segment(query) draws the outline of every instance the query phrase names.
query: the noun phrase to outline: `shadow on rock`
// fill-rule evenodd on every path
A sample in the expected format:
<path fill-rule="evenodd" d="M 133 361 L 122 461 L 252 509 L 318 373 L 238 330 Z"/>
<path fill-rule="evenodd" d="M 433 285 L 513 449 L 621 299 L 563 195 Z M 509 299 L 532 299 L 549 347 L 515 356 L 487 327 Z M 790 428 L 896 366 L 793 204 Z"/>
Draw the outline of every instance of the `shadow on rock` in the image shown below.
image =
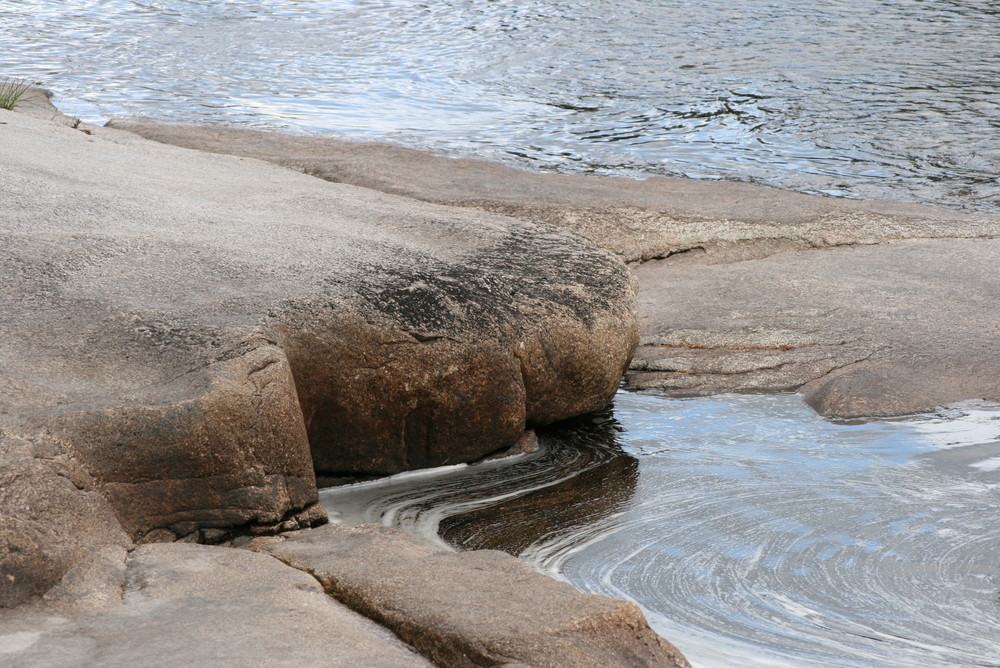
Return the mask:
<path fill-rule="evenodd" d="M 587 526 L 621 511 L 629 502 L 635 492 L 639 475 L 639 461 L 622 451 L 616 438 L 620 427 L 609 411 L 600 414 L 567 421 L 546 429 L 539 437 L 545 444 L 546 454 L 538 460 L 538 466 L 550 467 L 563 481 L 487 507 L 446 518 L 440 522 L 439 535 L 449 543 L 466 550 L 494 549 L 517 555 L 546 536 L 571 533 L 578 527 Z"/>

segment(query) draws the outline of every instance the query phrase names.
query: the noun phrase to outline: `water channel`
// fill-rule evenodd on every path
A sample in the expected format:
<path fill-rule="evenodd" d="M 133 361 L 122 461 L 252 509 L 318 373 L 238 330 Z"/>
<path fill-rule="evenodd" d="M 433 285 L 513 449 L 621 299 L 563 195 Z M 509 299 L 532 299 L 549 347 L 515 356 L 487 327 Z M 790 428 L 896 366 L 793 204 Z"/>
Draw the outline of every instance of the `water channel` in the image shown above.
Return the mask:
<path fill-rule="evenodd" d="M 612 413 L 546 434 L 543 452 L 516 460 L 406 474 L 380 481 L 324 490 L 320 495 L 336 522 L 377 522 L 406 529 L 441 547 L 500 549 L 520 556 L 539 569 L 585 590 L 637 601 L 656 630 L 676 643 L 696 666 L 1000 666 L 1000 527 L 995 520 L 1000 498 L 1000 405 L 974 401 L 908 419 L 839 423 L 820 418 L 795 395 L 738 395 L 677 399 L 621 392 Z"/>

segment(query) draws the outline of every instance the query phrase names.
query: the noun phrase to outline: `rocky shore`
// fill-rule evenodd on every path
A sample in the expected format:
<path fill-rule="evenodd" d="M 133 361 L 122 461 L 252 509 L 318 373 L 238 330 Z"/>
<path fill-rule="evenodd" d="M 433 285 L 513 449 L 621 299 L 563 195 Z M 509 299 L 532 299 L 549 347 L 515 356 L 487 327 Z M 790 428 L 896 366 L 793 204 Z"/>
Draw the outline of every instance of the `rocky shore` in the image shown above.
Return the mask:
<path fill-rule="evenodd" d="M 546 223 L 583 237 L 630 263 L 637 278 L 642 340 L 625 379 L 627 388 L 679 395 L 733 391 L 800 391 L 822 415 L 847 418 L 906 414 L 969 398 L 998 398 L 997 314 L 1000 277 L 993 269 L 1000 249 L 1000 218 L 910 204 L 824 198 L 740 183 L 657 178 L 640 181 L 622 178 L 530 173 L 491 163 L 445 158 L 399 147 L 212 127 L 171 126 L 142 121 L 116 121 L 113 125 L 159 141 L 186 147 L 263 159 L 335 182 L 349 183 L 434 203 L 501 213 Z"/>
<path fill-rule="evenodd" d="M 326 526 L 315 477 L 374 476 L 516 452 L 536 428 L 607 406 L 619 385 L 668 393 L 797 390 L 822 414 L 843 417 L 901 414 L 967 398 L 1000 398 L 995 348 L 1000 220 L 925 207 L 819 198 L 741 184 L 531 174 L 488 163 L 444 158 L 396 147 L 221 128 L 178 127 L 130 120 L 95 128 L 66 119 L 37 91 L 16 113 L 0 111 L 3 141 L 0 329 L 0 656 L 11 665 L 134 665 L 152 656 L 166 663 L 245 664 L 263 656 L 278 665 L 687 665 L 678 651 L 651 631 L 635 605 L 576 592 L 497 552 L 438 553 L 388 529 Z"/>
<path fill-rule="evenodd" d="M 480 459 L 522 448 L 536 427 L 602 408 L 612 400 L 638 340 L 633 276 L 614 254 L 550 227 L 496 214 L 434 205 L 321 180 L 263 162 L 166 146 L 120 130 L 82 126 L 60 116 L 40 99 L 0 118 L 5 167 L 0 180 L 4 200 L 0 344 L 0 608 L 0 652 L 6 665 L 134 665 L 141 662 L 245 664 L 262 655 L 283 665 L 411 665 L 433 660 L 441 665 L 686 665 L 677 651 L 651 631 L 636 605 L 585 595 L 533 572 L 506 554 L 457 555 L 430 551 L 397 532 L 377 532 L 367 543 L 344 527 L 306 530 L 328 520 L 317 498 L 316 476 L 368 476 Z M 252 536 L 293 533 L 257 555 L 233 547 L 259 548 Z M 313 557 L 288 550 L 308 543 Z"/>

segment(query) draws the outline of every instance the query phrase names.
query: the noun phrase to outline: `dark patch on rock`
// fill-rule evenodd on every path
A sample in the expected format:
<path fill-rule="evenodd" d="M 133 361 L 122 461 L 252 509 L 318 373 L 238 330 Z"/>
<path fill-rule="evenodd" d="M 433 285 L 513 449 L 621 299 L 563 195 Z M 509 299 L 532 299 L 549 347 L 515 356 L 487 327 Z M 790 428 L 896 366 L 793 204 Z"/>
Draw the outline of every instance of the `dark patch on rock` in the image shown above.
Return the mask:
<path fill-rule="evenodd" d="M 608 405 L 637 341 L 634 288 L 628 269 L 608 252 L 550 228 L 482 212 L 455 210 L 324 182 L 260 162 L 183 150 L 100 127 L 88 135 L 52 122 L 11 113 L 4 127 L 5 166 L 0 184 L 12 203 L 6 214 L 0 263 L 13 278 L 0 288 L 0 429 L 14 442 L 47 443 L 80 470 L 60 500 L 82 494 L 112 513 L 122 528 L 94 529 L 101 541 L 224 540 L 234 532 L 263 533 L 299 528 L 326 520 L 317 502 L 315 472 L 377 475 L 480 458 L 515 445 L 526 429 Z M 63 511 L 27 509 L 23 518 L 1 506 L 0 540 L 11 545 L 0 564 L 18 579 L 40 563 L 33 581 L 2 597 L 8 606 L 57 582 L 88 544 L 69 523 L 64 534 L 46 529 L 30 540 L 15 535 L 22 522 L 55 523 Z M 49 464 L 18 469 L 47 480 Z"/>

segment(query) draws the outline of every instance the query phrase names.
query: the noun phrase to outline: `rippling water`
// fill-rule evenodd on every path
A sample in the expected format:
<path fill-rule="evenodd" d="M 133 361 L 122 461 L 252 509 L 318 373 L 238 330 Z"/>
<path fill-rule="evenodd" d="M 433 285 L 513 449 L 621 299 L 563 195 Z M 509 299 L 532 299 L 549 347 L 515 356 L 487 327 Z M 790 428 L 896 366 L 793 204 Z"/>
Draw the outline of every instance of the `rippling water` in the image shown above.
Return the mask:
<path fill-rule="evenodd" d="M 57 91 L 62 109 L 90 121 L 140 114 L 171 121 L 205 121 L 345 134 L 501 160 L 529 168 L 641 175 L 660 174 L 758 181 L 807 192 L 938 203 L 986 211 L 1000 210 L 1000 47 L 1000 8 L 994 0 L 841 0 L 790 1 L 668 0 L 113 0 L 0 0 L 0 73 L 25 75 Z"/>
<path fill-rule="evenodd" d="M 508 463 L 454 467 L 324 491 L 320 494 L 335 519 L 347 523 L 374 521 L 405 528 L 439 544 L 506 550 L 585 590 L 633 599 L 643 606 L 653 627 L 680 647 L 697 666 L 1000 666 L 1000 405 L 973 402 L 909 420 L 837 423 L 817 417 L 797 396 L 732 395 L 683 400 L 619 393 L 614 414 L 547 436 L 543 452 Z"/>

